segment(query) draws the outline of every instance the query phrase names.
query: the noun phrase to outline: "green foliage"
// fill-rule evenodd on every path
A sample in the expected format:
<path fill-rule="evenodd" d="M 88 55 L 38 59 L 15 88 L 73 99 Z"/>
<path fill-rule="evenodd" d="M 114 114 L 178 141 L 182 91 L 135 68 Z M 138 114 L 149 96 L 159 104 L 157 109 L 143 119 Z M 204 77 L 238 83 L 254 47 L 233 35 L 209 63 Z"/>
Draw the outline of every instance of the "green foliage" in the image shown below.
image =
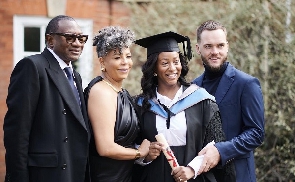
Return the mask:
<path fill-rule="evenodd" d="M 295 117 L 293 116 L 295 112 L 295 81 L 294 77 L 295 69 L 295 52 L 294 54 L 295 41 L 291 39 L 294 34 L 295 20 L 295 1 L 289 0 L 280 1 L 276 0 L 249 0 L 245 1 L 233 0 L 199 1 L 178 0 L 163 0 L 150 3 L 126 3 L 130 7 L 131 17 L 131 24 L 130 28 L 136 32 L 138 38 L 166 31 L 175 31 L 181 34 L 191 37 L 193 48 L 196 43 L 196 37 L 195 32 L 197 27 L 205 20 L 212 19 L 220 21 L 227 27 L 230 52 L 228 60 L 239 69 L 256 77 L 260 80 L 264 96 L 265 112 L 265 128 L 266 132 L 265 137 L 264 144 L 255 150 L 257 179 L 259 181 L 295 181 L 295 152 L 294 137 Z M 133 69 L 125 83 L 125 87 L 134 95 L 140 93 L 141 66 L 147 57 L 144 49 L 134 45 L 133 50 L 133 57 L 134 65 Z M 199 56 L 194 52 L 195 56 L 190 63 L 190 72 L 187 78 L 189 81 L 201 74 L 203 70 Z"/>

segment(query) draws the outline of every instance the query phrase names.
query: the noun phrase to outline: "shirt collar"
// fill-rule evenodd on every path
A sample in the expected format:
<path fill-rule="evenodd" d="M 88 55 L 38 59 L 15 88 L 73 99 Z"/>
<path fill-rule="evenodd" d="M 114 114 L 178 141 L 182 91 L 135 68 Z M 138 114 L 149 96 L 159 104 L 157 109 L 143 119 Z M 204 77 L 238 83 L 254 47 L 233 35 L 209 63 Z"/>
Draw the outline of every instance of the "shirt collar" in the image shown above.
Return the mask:
<path fill-rule="evenodd" d="M 55 55 L 55 52 L 51 49 L 47 47 L 47 49 L 51 52 L 58 62 L 62 70 L 66 67 L 70 67 L 72 70 L 73 71 L 72 65 L 70 61 L 69 65 L 68 65 L 60 58 L 59 57 L 56 53 Z"/>
<path fill-rule="evenodd" d="M 158 93 L 158 91 L 156 91 L 157 97 L 157 99 L 159 99 L 161 103 L 168 107 L 169 108 L 175 103 L 177 102 L 179 98 L 182 94 L 183 93 L 183 89 L 182 84 L 181 86 L 175 95 L 175 96 L 172 100 L 169 98 L 165 96 Z"/>

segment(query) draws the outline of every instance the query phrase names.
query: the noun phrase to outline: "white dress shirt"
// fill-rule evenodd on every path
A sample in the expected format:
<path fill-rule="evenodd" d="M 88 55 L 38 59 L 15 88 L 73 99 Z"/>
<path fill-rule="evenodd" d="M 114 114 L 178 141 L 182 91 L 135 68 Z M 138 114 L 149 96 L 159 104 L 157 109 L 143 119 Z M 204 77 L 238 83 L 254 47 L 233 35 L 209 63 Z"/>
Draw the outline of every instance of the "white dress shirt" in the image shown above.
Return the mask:
<path fill-rule="evenodd" d="M 55 54 L 53 50 L 47 47 L 47 48 L 53 55 L 56 59 L 58 61 L 59 65 L 63 71 L 67 79 L 67 76 L 64 70 L 65 67 L 70 67 L 73 73 L 73 68 L 71 63 L 70 61 L 68 66 L 60 57 L 59 59 L 59 56 Z M 75 87 L 77 87 L 76 84 L 75 80 L 74 83 Z M 73 76 L 74 78 L 74 75 Z"/>
<path fill-rule="evenodd" d="M 182 111 L 181 112 L 170 118 L 170 127 L 171 128 L 167 129 L 166 122 L 166 118 L 164 118 L 158 115 L 156 115 L 156 126 L 158 133 L 162 133 L 166 139 L 170 147 L 171 146 L 182 146 L 186 145 L 186 135 L 187 129 L 185 113 L 186 112 Z M 157 99 L 168 108 L 169 108 L 178 101 L 179 97 L 182 95 L 183 91 L 182 85 L 180 88 L 175 95 L 175 96 L 172 100 L 167 97 L 162 95 L 157 92 Z"/>

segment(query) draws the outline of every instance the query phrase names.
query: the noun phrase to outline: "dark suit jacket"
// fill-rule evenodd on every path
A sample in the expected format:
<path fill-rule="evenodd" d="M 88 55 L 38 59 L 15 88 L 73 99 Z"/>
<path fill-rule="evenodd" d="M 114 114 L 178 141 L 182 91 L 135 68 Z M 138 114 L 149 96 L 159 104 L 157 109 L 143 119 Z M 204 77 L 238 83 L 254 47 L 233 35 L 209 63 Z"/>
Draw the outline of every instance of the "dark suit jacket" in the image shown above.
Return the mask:
<path fill-rule="evenodd" d="M 222 121 L 222 125 L 228 141 L 215 144 L 221 156 L 221 161 L 223 165 L 229 161 L 234 160 L 236 171 L 237 182 L 252 182 L 256 181 L 255 168 L 253 150 L 262 144 L 264 139 L 264 110 L 263 97 L 260 85 L 259 80 L 235 68 L 230 63 L 224 73 L 216 90 L 215 97 L 220 110 Z M 192 82 L 201 86 L 204 77 L 204 73 L 199 77 Z"/>
<path fill-rule="evenodd" d="M 50 52 L 46 48 L 42 53 L 24 58 L 17 64 L 12 73 L 8 92 L 7 103 L 8 109 L 4 121 L 4 143 L 6 150 L 6 181 L 18 182 L 80 182 L 84 181 L 88 152 L 89 135 L 88 130 L 87 116 L 82 89 L 81 78 L 79 74 L 74 70 L 76 84 L 80 95 L 81 103 L 81 108 L 77 102 L 66 77 L 58 62 Z"/>

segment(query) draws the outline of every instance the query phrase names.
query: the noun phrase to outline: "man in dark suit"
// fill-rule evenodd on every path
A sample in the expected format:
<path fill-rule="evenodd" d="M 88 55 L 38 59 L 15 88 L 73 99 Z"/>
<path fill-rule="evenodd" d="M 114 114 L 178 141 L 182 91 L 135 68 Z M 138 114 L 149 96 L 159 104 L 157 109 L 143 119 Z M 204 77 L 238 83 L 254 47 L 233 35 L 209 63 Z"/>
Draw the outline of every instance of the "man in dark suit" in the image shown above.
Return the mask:
<path fill-rule="evenodd" d="M 234 66 L 227 62 L 228 47 L 226 28 L 218 22 L 210 20 L 203 23 L 197 30 L 197 43 L 196 47 L 198 53 L 201 57 L 206 71 L 192 82 L 205 88 L 211 95 L 215 96 L 221 115 L 223 129 L 226 135 L 227 141 L 218 143 L 205 147 L 198 155 L 205 155 L 203 163 L 199 173 L 206 172 L 220 161 L 223 165 L 230 161 L 234 160 L 237 182 L 252 182 L 256 181 L 254 157 L 253 150 L 262 144 L 264 139 L 264 110 L 263 97 L 260 85 L 259 80 L 235 68 Z"/>
<path fill-rule="evenodd" d="M 52 19 L 49 23 L 46 29 L 45 36 L 47 46 L 41 54 L 30 56 L 20 60 L 13 70 L 8 90 L 7 103 L 8 110 L 5 116 L 4 123 L 4 143 L 6 150 L 6 174 L 5 181 L 18 182 L 84 182 L 88 156 L 88 151 L 89 135 L 86 109 L 82 89 L 82 81 L 80 75 L 72 67 L 71 61 L 76 61 L 79 57 L 87 40 L 88 36 L 82 34 L 81 29 L 73 18 L 61 15 Z"/>

